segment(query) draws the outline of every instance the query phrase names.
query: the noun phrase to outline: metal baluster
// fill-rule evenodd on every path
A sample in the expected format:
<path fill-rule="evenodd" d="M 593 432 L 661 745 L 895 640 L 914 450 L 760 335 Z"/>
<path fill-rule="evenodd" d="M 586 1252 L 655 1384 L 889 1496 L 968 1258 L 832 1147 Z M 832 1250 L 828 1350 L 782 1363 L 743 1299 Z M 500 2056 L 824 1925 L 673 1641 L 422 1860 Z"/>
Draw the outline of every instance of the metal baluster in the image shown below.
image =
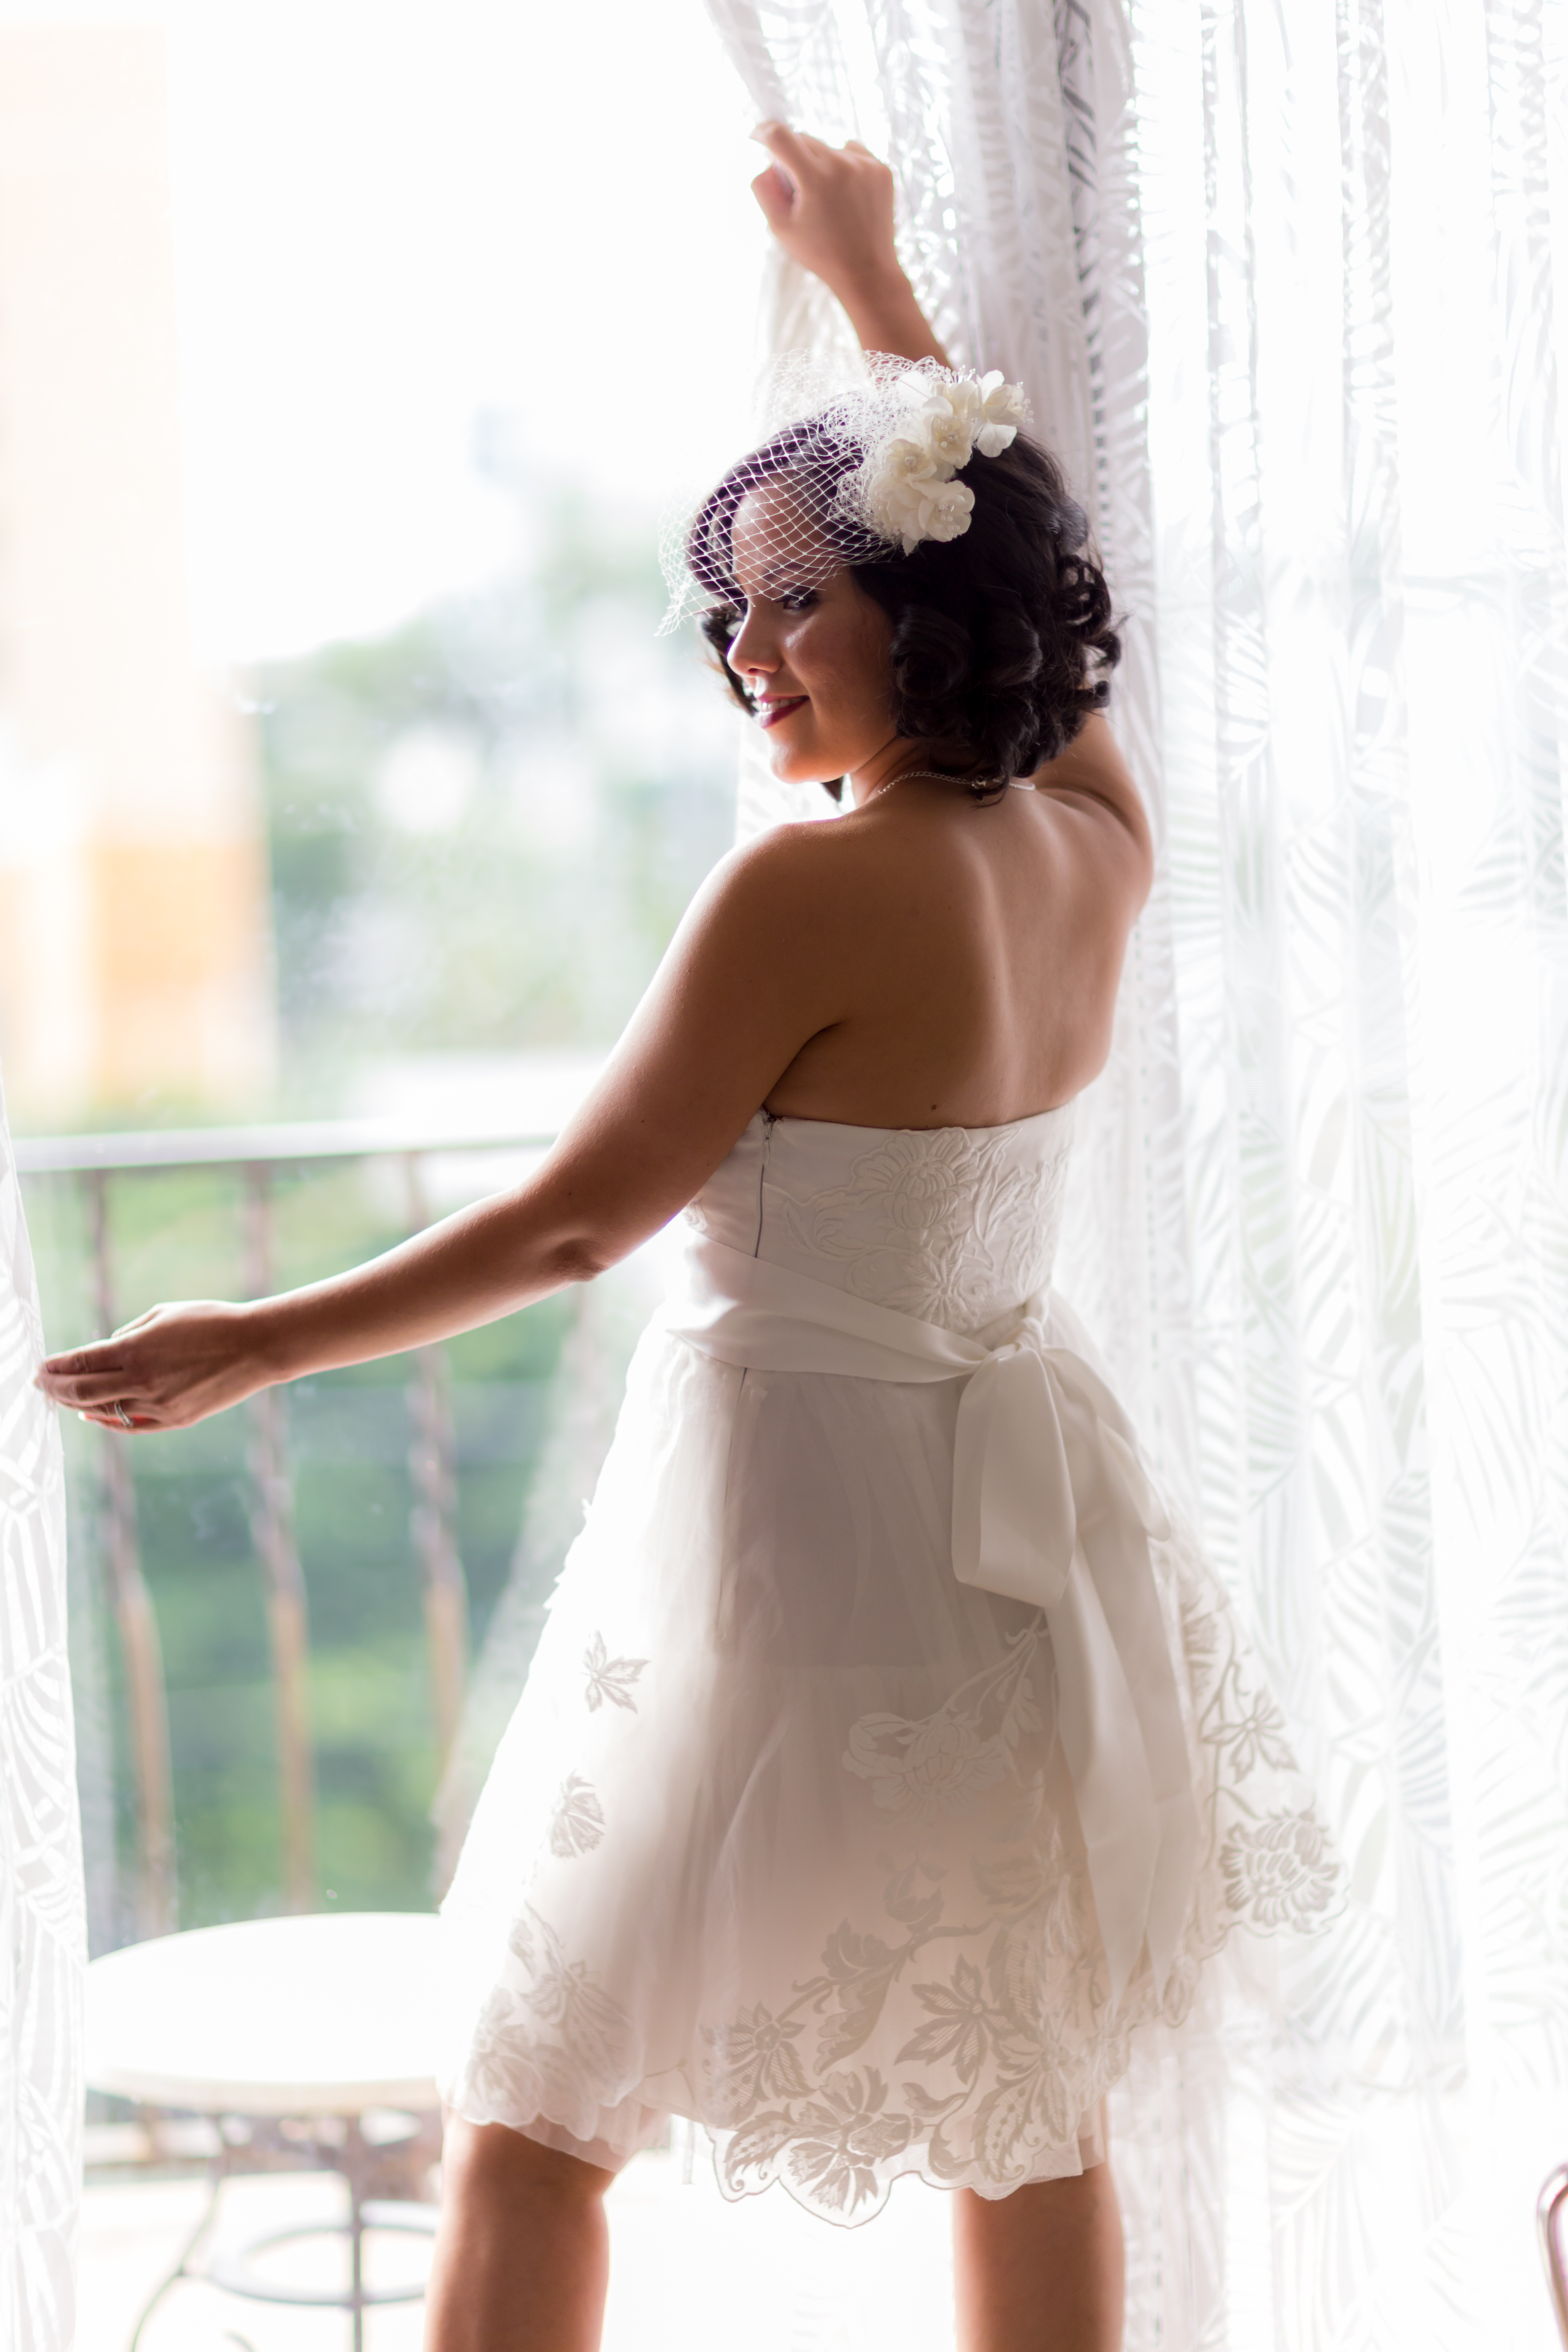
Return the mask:
<path fill-rule="evenodd" d="M 295 1535 L 292 1485 L 288 1454 L 288 1416 L 284 1394 L 274 1386 L 248 1401 L 252 1538 L 264 1570 L 279 1770 L 284 1896 L 289 1912 L 305 1913 L 315 1907 L 314 1792 L 308 1698 L 309 1633 L 306 1592 Z M 261 1163 L 245 1169 L 245 1280 L 247 1297 L 265 1297 L 274 1287 L 271 1171 Z"/>
<path fill-rule="evenodd" d="M 447 1358 L 441 1345 L 430 1345 L 415 1350 L 416 1375 L 407 1393 L 413 1430 L 409 1458 L 416 1499 L 411 1523 L 424 1584 L 424 1601 L 438 1751 L 444 1764 L 450 1752 L 460 1720 L 466 1680 L 468 1631 L 467 1589 L 457 1540 L 456 1454 Z M 416 1232 L 430 1222 L 416 1154 L 405 1157 L 410 1225 Z"/>
<path fill-rule="evenodd" d="M 127 1436 L 105 1430 L 101 1433 L 104 1544 L 111 1597 L 124 1664 L 136 1806 L 137 1850 L 136 1934 L 144 1938 L 170 1932 L 176 1923 L 176 1898 L 173 1785 L 166 1696 L 155 1613 L 140 1564 L 133 1477 Z M 86 1173 L 93 1257 L 95 1310 L 100 1328 L 106 1335 L 115 1328 L 114 1284 L 108 1210 L 108 1177 L 102 1171 Z"/>

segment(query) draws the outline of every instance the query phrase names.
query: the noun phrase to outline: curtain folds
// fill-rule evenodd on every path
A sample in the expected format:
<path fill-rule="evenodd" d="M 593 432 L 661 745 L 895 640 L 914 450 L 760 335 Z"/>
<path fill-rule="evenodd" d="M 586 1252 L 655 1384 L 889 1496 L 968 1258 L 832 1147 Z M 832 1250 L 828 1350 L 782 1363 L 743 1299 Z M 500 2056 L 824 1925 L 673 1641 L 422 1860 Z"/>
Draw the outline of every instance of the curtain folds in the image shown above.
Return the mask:
<path fill-rule="evenodd" d="M 1095 522 L 1127 635 L 1113 719 L 1155 815 L 1161 878 L 1131 953 L 1110 1066 L 1091 1095 L 1062 1284 L 1100 1339 L 1138 1421 L 1242 1603 L 1352 1868 L 1353 1905 L 1330 1937 L 1265 1956 L 1271 2001 L 1219 2005 L 1210 2029 L 1146 2056 L 1123 2101 L 1117 2156 L 1131 2234 L 1131 2347 L 1531 2348 L 1554 2341 L 1531 2238 L 1533 2191 L 1568 2135 L 1568 894 L 1563 836 L 1568 654 L 1555 281 L 1567 267 L 1564 0 L 710 0 L 754 109 L 888 152 L 899 177 L 905 257 L 940 330 L 959 357 L 1021 377 Z M 838 333 L 823 303 L 781 271 L 769 310 L 775 344 Z M 742 821 L 771 813 L 753 770 Z"/>
<path fill-rule="evenodd" d="M 80 2179 L 82 2104 L 80 2013 L 86 1937 L 67 1639 L 64 1481 L 58 1423 L 31 1383 L 43 1351 L 37 1300 L 16 1167 L 0 1103 L 0 2352 L 69 2352 L 75 2326 L 74 2261 Z"/>

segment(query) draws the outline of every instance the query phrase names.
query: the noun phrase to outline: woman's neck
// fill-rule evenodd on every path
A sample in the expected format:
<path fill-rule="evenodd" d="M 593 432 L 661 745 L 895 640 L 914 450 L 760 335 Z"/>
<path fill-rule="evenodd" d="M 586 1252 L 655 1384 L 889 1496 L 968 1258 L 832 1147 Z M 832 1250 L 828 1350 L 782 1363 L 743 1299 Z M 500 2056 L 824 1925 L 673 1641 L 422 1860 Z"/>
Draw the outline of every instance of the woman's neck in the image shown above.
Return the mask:
<path fill-rule="evenodd" d="M 851 799 L 857 808 L 864 806 L 872 799 L 908 774 L 931 774 L 930 764 L 918 744 L 896 737 L 849 773 L 847 780 Z"/>

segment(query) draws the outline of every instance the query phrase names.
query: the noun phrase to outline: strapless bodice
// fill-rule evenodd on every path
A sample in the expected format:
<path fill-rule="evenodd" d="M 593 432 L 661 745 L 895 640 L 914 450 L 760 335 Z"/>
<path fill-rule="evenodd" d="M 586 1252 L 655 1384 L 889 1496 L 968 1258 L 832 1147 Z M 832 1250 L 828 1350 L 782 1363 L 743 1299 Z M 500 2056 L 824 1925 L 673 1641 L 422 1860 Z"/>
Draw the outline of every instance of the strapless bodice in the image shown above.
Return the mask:
<path fill-rule="evenodd" d="M 712 1239 L 923 1321 L 971 1334 L 1048 1285 L 1055 1253 L 1074 1122 L 1072 1104 L 988 1129 L 890 1129 L 758 1114 L 685 1213 L 690 1223 Z"/>

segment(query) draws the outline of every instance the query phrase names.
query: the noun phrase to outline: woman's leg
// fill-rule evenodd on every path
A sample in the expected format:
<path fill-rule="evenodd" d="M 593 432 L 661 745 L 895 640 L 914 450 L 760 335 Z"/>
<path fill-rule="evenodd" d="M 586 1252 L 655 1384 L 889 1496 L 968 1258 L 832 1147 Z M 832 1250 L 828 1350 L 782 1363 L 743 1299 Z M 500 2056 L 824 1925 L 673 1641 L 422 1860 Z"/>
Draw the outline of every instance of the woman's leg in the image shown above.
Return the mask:
<path fill-rule="evenodd" d="M 608 2227 L 601 2200 L 616 2175 L 574 2157 L 546 2148 L 504 2125 L 476 2126 L 456 2116 L 447 2119 L 443 2155 L 442 2209 L 426 2302 L 426 2352 L 598 2352 L 608 2274 Z"/>
<path fill-rule="evenodd" d="M 1121 2352 L 1123 2322 L 1124 2256 L 1120 2210 L 1109 2165 L 1102 2161 L 1075 2178 L 1025 2185 L 1002 2200 L 988 2200 L 967 2189 L 956 2192 L 953 2203 L 958 2352 Z"/>

